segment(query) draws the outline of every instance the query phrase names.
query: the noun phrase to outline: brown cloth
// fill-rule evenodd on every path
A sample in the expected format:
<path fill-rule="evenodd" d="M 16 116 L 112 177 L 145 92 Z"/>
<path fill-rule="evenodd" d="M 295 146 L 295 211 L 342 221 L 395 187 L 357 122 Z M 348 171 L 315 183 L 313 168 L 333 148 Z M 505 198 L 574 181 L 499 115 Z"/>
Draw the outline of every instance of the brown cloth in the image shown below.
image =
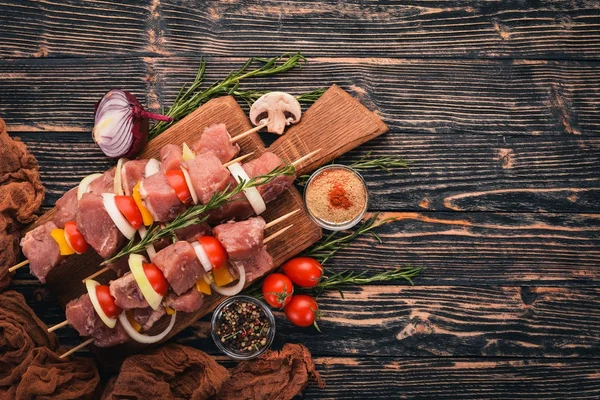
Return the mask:
<path fill-rule="evenodd" d="M 324 382 L 316 370 L 310 353 L 305 346 L 298 344 L 285 344 L 281 351 L 268 351 L 257 359 L 253 360 L 240 362 L 237 367 L 230 370 L 231 376 L 225 383 L 216 397 L 219 400 L 241 400 L 245 399 L 252 400 L 268 399 L 273 400 L 288 400 L 299 394 L 308 384 L 313 377 L 320 387 L 324 387 Z"/>
<path fill-rule="evenodd" d="M 26 361 L 33 349 L 42 346 L 55 350 L 58 348 L 58 342 L 54 333 L 47 333 L 47 327 L 35 314 L 31 308 L 27 305 L 23 296 L 15 291 L 7 291 L 0 294 L 0 398 L 6 398 L 1 395 L 19 380 L 27 367 Z"/>
<path fill-rule="evenodd" d="M 7 269 L 18 261 L 20 231 L 23 225 L 31 222 L 36 218 L 33 214 L 40 206 L 44 196 L 44 189 L 40 181 L 38 164 L 33 155 L 29 153 L 26 147 L 22 142 L 12 139 L 8 135 L 4 121 L 0 118 L 0 290 L 4 289 L 10 282 L 11 277 Z"/>
<path fill-rule="evenodd" d="M 45 347 L 40 347 L 32 351 L 29 364 L 22 376 L 21 381 L 16 390 L 16 399 L 20 400 L 39 399 L 65 400 L 74 399 L 91 399 L 99 383 L 99 373 L 91 359 L 73 357 L 61 359 L 58 354 Z"/>
<path fill-rule="evenodd" d="M 109 383 L 103 394 L 102 399 L 191 399 L 196 400 L 209 398 L 217 393 L 228 377 L 228 373 L 226 369 L 218 364 L 212 357 L 199 350 L 189 347 L 174 344 L 170 344 L 145 354 L 130 356 L 122 365 L 118 376 Z"/>

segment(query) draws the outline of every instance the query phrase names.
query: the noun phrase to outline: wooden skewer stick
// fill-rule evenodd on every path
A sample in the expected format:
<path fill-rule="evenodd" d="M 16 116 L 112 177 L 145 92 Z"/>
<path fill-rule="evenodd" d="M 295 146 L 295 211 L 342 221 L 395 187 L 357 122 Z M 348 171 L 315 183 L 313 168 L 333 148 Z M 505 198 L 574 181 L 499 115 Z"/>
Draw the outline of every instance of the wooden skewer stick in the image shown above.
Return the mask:
<path fill-rule="evenodd" d="M 46 331 L 51 332 L 52 332 L 58 329 L 68 325 L 68 320 L 66 320 L 62 322 L 47 329 L 49 330 Z"/>
<path fill-rule="evenodd" d="M 82 281 L 84 284 L 87 280 L 92 279 L 108 271 L 110 269 L 108 266 L 99 270 L 93 274 L 83 279 Z"/>
<path fill-rule="evenodd" d="M 263 244 L 265 244 L 282 234 L 293 226 L 293 224 L 290 224 L 290 225 L 282 229 L 271 235 L 263 240 Z"/>
<path fill-rule="evenodd" d="M 28 264 L 29 264 L 29 260 L 25 260 L 13 266 L 8 269 L 9 272 L 12 272 Z"/>
<path fill-rule="evenodd" d="M 224 164 L 223 163 L 223 167 L 227 167 L 232 165 L 245 159 L 249 157 L 254 154 L 254 152 L 250 152 L 250 153 L 244 155 L 236 158 Z"/>
<path fill-rule="evenodd" d="M 308 154 L 293 162 L 292 165 L 295 167 L 305 161 L 312 157 L 314 155 L 321 151 L 320 147 L 319 149 L 316 150 Z"/>
<path fill-rule="evenodd" d="M 59 358 L 64 358 L 83 348 L 94 341 L 94 338 L 91 338 L 87 340 L 71 349 L 60 356 Z"/>
<path fill-rule="evenodd" d="M 290 217 L 296 213 L 300 211 L 300 209 L 297 209 L 293 211 L 274 220 L 266 224 L 264 227 L 265 230 L 285 220 Z"/>
<path fill-rule="evenodd" d="M 230 140 L 231 143 L 238 141 L 251 134 L 258 131 L 263 128 L 267 126 L 269 122 L 268 121 L 265 123 L 257 126 L 251 129 L 232 138 Z"/>

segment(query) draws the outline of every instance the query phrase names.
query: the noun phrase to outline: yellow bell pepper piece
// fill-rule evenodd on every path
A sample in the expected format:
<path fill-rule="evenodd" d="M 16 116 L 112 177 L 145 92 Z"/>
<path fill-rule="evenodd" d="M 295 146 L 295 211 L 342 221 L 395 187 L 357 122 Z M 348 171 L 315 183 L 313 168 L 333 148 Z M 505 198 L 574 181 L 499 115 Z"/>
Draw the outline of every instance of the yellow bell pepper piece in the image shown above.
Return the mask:
<path fill-rule="evenodd" d="M 196 290 L 207 295 L 211 295 L 212 292 L 211 291 L 210 285 L 202 278 L 201 278 L 196 281 Z"/>
<path fill-rule="evenodd" d="M 175 312 L 175 310 L 169 307 L 165 307 L 166 314 L 169 315 L 173 315 Z"/>
<path fill-rule="evenodd" d="M 182 146 L 182 157 L 183 161 L 188 161 L 194 159 L 196 156 L 194 152 L 190 149 L 188 145 L 184 142 Z"/>
<path fill-rule="evenodd" d="M 143 220 L 144 226 L 150 226 L 154 221 L 152 215 L 144 205 L 142 201 L 140 190 L 140 181 L 134 186 L 132 196 L 135 202 L 141 213 Z"/>
<path fill-rule="evenodd" d="M 142 328 L 142 327 L 133 317 L 133 313 L 128 311 L 127 310 L 126 315 L 128 320 L 132 327 L 138 332 L 140 332 Z"/>
<path fill-rule="evenodd" d="M 220 287 L 228 284 L 234 281 L 236 279 L 235 278 L 230 272 L 227 264 L 218 269 L 213 269 L 213 271 L 212 271 L 215 284 Z"/>
<path fill-rule="evenodd" d="M 51 231 L 50 236 L 55 240 L 59 247 L 59 254 L 65 256 L 70 255 L 76 252 L 70 247 L 65 238 L 64 229 L 55 228 Z"/>

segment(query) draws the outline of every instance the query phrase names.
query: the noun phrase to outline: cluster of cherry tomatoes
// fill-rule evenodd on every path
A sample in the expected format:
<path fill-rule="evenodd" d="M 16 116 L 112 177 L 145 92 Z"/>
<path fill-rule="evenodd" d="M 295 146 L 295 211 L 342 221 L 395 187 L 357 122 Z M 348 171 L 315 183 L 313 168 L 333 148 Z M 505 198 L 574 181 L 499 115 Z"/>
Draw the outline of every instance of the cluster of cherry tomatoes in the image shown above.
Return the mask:
<path fill-rule="evenodd" d="M 316 286 L 320 281 L 323 275 L 323 267 L 317 260 L 307 257 L 298 257 L 290 260 L 282 266 L 282 273 L 274 273 L 267 276 L 263 283 L 262 290 L 265 301 L 271 306 L 275 308 L 283 309 L 288 320 L 297 326 L 306 327 L 313 325 L 318 328 L 316 324 L 316 320 L 319 316 L 319 312 L 318 305 L 314 297 L 302 294 L 298 294 L 294 295 L 294 284 L 302 288 L 311 288 Z"/>

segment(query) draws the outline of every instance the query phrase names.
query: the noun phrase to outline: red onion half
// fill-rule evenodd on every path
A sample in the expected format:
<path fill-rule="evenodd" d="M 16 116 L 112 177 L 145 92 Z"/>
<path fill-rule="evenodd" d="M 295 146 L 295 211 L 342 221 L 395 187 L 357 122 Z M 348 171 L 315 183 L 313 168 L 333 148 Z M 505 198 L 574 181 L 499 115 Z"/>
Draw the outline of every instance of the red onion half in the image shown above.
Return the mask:
<path fill-rule="evenodd" d="M 140 102 L 130 92 L 114 89 L 106 94 L 95 106 L 95 123 L 92 135 L 94 140 L 106 155 L 113 158 L 128 157 L 134 157 L 144 147 L 148 140 L 149 128 L 149 119 L 168 122 L 174 121 L 171 117 L 145 111 Z"/>

